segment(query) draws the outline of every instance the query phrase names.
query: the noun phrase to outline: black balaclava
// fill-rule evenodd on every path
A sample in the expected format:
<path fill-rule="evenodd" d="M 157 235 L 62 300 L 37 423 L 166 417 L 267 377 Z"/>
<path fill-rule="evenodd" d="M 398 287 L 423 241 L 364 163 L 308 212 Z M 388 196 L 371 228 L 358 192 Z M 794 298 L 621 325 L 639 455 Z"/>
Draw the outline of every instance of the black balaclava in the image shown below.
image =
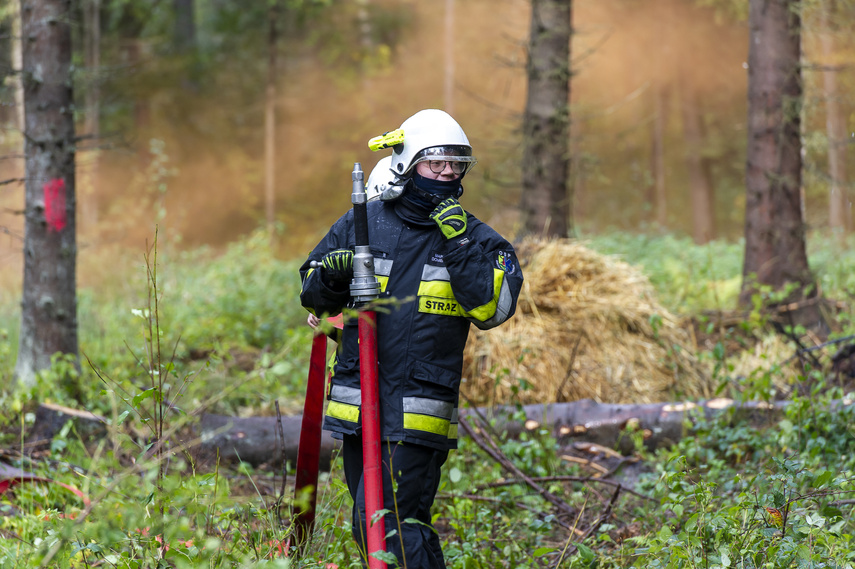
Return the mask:
<path fill-rule="evenodd" d="M 400 199 L 396 201 L 395 208 L 397 214 L 407 222 L 417 225 L 429 226 L 435 223 L 428 217 L 439 202 L 450 197 L 458 197 L 462 193 L 461 178 L 448 181 L 427 178 L 414 172 L 411 180 L 407 182 L 406 188 Z M 422 192 L 436 196 L 431 200 L 420 194 Z M 415 187 L 421 192 L 413 191 Z"/>

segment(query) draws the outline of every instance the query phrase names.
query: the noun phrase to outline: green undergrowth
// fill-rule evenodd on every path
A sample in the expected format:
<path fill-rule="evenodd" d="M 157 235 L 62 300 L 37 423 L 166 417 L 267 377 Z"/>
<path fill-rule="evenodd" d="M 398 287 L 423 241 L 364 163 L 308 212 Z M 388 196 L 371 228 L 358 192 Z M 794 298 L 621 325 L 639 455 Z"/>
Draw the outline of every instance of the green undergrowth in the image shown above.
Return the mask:
<path fill-rule="evenodd" d="M 780 416 L 767 427 L 758 428 L 752 414 L 733 410 L 711 419 L 697 418 L 695 436 L 655 455 L 657 478 L 650 481 L 650 491 L 661 498 L 656 513 L 660 527 L 651 526 L 649 532 L 626 541 L 625 549 L 638 556 L 634 566 L 659 567 L 852 567 L 855 562 L 855 528 L 852 517 L 852 498 L 855 494 L 855 412 L 850 395 L 818 383 L 810 395 L 793 397 Z"/>
<path fill-rule="evenodd" d="M 242 415 L 273 414 L 277 402 L 285 415 L 300 412 L 311 334 L 299 303 L 298 260 L 278 261 L 260 232 L 219 252 L 203 249 L 182 253 L 164 243 L 140 253 L 139 275 L 110 291 L 80 290 L 82 367 L 60 357 L 32 390 L 6 389 L 0 394 L 2 463 L 81 489 L 91 501 L 90 507 L 62 485 L 25 483 L 0 497 L 0 567 L 219 568 L 223 567 L 358 568 L 362 566 L 350 535 L 350 498 L 342 477 L 340 457 L 321 478 L 315 535 L 302 558 L 287 550 L 292 477 L 283 486 L 281 465 L 229 465 L 200 454 L 192 425 L 199 410 Z M 729 337 L 721 337 L 704 357 L 713 362 L 720 394 L 745 402 L 772 404 L 783 391 L 788 403 L 767 421 L 756 420 L 764 410 L 687 417 L 687 437 L 666 449 L 647 450 L 638 431 L 624 433 L 636 442 L 635 452 L 613 467 L 618 486 L 598 482 L 591 468 L 565 457 L 567 441 L 558 442 L 549 428 L 538 428 L 511 439 L 489 424 L 481 424 L 482 445 L 465 435 L 444 469 L 434 517 L 450 569 L 592 567 L 731 568 L 855 567 L 853 504 L 855 497 L 855 419 L 849 394 L 819 368 L 784 374 L 782 366 L 768 366 L 738 377 L 729 362 Z M 741 245 L 717 243 L 698 248 L 679 238 L 614 235 L 591 238 L 590 247 L 642 267 L 668 308 L 680 313 L 731 308 L 739 285 Z M 88 408 L 107 418 L 106 433 L 92 441 L 70 423 L 30 459 L 24 435 L 33 424 L 35 403 L 46 401 Z M 826 295 L 848 300 L 852 293 L 853 254 L 829 238 L 813 236 L 811 259 Z M 0 308 L 0 378 L 9 387 L 14 359 L 16 309 L 5 302 Z M 762 319 L 742 325 L 742 331 L 761 329 Z M 565 510 L 548 501 L 548 495 L 567 504 Z M 839 329 L 852 329 L 843 312 Z"/>
<path fill-rule="evenodd" d="M 735 309 L 742 280 L 742 261 L 744 250 L 744 242 L 713 241 L 705 245 L 695 245 L 690 237 L 671 235 L 652 235 L 615 232 L 584 237 L 583 241 L 593 249 L 604 254 L 614 255 L 631 264 L 639 267 L 649 279 L 666 307 L 678 313 L 691 314 L 703 311 Z M 855 235 L 843 241 L 838 236 L 816 231 L 809 234 L 807 242 L 810 268 L 816 276 L 823 296 L 848 302 L 855 294 L 855 273 L 851 269 L 855 264 Z"/>
<path fill-rule="evenodd" d="M 163 366 L 168 364 L 175 382 L 168 386 L 173 392 L 180 390 L 186 408 L 193 411 L 204 404 L 208 410 L 226 413 L 272 412 L 273 400 L 292 401 L 301 393 L 308 357 L 306 350 L 311 335 L 299 299 L 299 261 L 282 261 L 272 254 L 264 232 L 258 232 L 218 253 L 206 248 L 179 252 L 165 243 L 134 253 L 139 259 L 132 275 L 127 275 L 110 290 L 81 287 L 78 292 L 78 312 L 81 360 L 78 392 L 57 391 L 49 372 L 30 393 L 17 398 L 68 404 L 107 414 L 114 410 L 114 399 L 104 397 L 104 391 L 120 395 L 146 387 L 145 362 L 150 355 L 148 315 L 156 310 L 159 321 L 157 337 Z M 18 307 L 7 304 L 0 308 L 0 377 L 4 385 L 11 385 L 17 342 Z M 158 290 L 156 299 L 148 295 L 145 256 L 151 257 L 151 268 L 156 270 Z M 195 381 L 204 372 L 204 382 Z"/>
<path fill-rule="evenodd" d="M 631 484 L 619 466 L 614 475 L 628 487 L 600 485 L 583 466 L 562 459 L 562 446 L 543 427 L 511 439 L 495 431 L 491 444 L 478 444 L 466 436 L 445 465 L 434 516 L 449 568 L 655 567 L 670 568 L 850 568 L 855 566 L 855 529 L 851 508 L 855 495 L 855 426 L 853 407 L 839 404 L 844 393 L 822 389 L 796 398 L 765 427 L 756 426 L 756 417 L 736 411 L 692 418 L 692 434 L 670 448 L 650 452 L 639 438 L 632 464 L 643 465 Z M 191 452 L 175 451 L 162 456 L 162 468 L 144 448 L 130 454 L 124 433 L 115 432 L 94 447 L 83 445 L 72 428 L 56 437 L 45 461 L 14 460 L 12 465 L 76 486 L 93 498 L 90 510 L 63 488 L 51 485 L 23 485 L 0 503 L 0 565 L 4 567 L 59 567 L 186 568 L 221 567 L 360 568 L 360 562 L 350 534 L 350 498 L 342 478 L 340 457 L 333 461 L 332 472 L 322 474 L 315 533 L 303 557 L 284 556 L 291 531 L 287 514 L 292 488 L 287 486 L 284 500 L 278 501 L 282 481 L 277 468 L 201 466 Z M 567 505 L 570 513 L 555 508 L 517 474 L 521 473 Z M 514 473 L 496 459 L 497 454 L 514 466 Z M 394 529 L 386 541 L 400 538 Z"/>

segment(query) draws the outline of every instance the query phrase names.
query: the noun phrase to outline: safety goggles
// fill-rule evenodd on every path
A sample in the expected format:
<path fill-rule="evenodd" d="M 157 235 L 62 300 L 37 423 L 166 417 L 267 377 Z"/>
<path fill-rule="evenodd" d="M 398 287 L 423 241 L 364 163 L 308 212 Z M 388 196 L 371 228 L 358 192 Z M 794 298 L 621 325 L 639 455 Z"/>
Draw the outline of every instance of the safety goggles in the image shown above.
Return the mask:
<path fill-rule="evenodd" d="M 427 162 L 431 171 L 436 174 L 441 173 L 446 167 L 446 163 L 450 164 L 453 172 L 456 176 L 461 176 L 467 172 L 477 161 L 471 154 L 471 148 L 460 145 L 452 146 L 439 146 L 427 148 L 418 152 L 412 163 L 412 167 L 421 162 Z"/>
<path fill-rule="evenodd" d="M 431 171 L 436 174 L 440 174 L 446 169 L 446 165 L 450 165 L 453 173 L 459 176 L 466 170 L 468 163 L 456 161 L 436 160 L 428 160 L 427 162 Z"/>

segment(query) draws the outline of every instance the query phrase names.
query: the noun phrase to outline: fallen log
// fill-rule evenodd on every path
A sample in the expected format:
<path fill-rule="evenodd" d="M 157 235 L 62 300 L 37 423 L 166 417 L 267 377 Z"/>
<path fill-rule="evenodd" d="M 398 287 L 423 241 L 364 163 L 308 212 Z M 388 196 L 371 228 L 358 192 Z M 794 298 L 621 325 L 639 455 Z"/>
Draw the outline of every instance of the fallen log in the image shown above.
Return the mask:
<path fill-rule="evenodd" d="M 293 467 L 296 462 L 302 419 L 302 415 L 281 417 L 284 440 L 284 445 L 279 442 L 277 417 L 249 417 L 245 418 L 210 414 L 203 414 L 197 427 L 201 450 L 206 454 L 214 455 L 218 453 L 221 460 L 246 462 L 255 466 L 268 463 L 278 464 L 283 461 L 280 445 L 284 446 L 284 460 L 290 462 Z M 339 444 L 331 436 L 329 432 L 324 431 L 321 439 L 320 462 L 320 469 L 326 471 L 330 468 L 333 450 Z"/>
<path fill-rule="evenodd" d="M 42 403 L 36 409 L 34 422 L 26 437 L 25 448 L 29 453 L 47 447 L 52 439 L 63 429 L 68 422 L 72 422 L 78 434 L 84 441 L 93 438 L 101 438 L 107 434 L 107 422 L 104 418 L 93 413 L 50 403 Z"/>
<path fill-rule="evenodd" d="M 563 445 L 584 441 L 616 450 L 625 455 L 631 454 L 639 442 L 649 449 L 672 445 L 692 432 L 699 418 L 710 418 L 723 412 L 732 413 L 734 421 L 745 420 L 755 427 L 768 426 L 780 420 L 788 401 L 738 403 L 730 399 L 717 399 L 698 402 L 639 404 L 605 404 L 586 399 L 567 403 L 524 405 L 519 413 L 515 407 L 469 408 L 459 410 L 461 417 L 475 415 L 492 421 L 492 429 L 515 437 L 526 431 L 546 429 Z M 285 443 L 278 442 L 277 417 L 252 417 L 244 418 L 203 413 L 199 422 L 193 426 L 200 441 L 199 448 L 203 453 L 228 461 L 243 461 L 256 466 L 269 463 L 296 462 L 302 416 L 281 417 Z M 44 404 L 38 408 L 34 425 L 27 437 L 27 447 L 33 449 L 47 444 L 68 420 L 73 420 L 84 439 L 96 438 L 106 432 L 106 420 L 93 414 L 56 405 Z M 339 444 L 325 431 L 321 443 L 321 470 L 329 470 L 334 450 Z M 846 406 L 853 404 L 849 399 L 835 403 Z"/>
<path fill-rule="evenodd" d="M 634 404 L 604 404 L 588 399 L 573 402 L 523 406 L 525 420 L 517 420 L 518 414 L 514 408 L 504 407 L 491 411 L 478 408 L 461 411 L 462 416 L 472 413 L 497 420 L 496 430 L 504 432 L 513 438 L 525 431 L 548 428 L 561 445 L 577 441 L 584 441 L 614 449 L 623 454 L 631 454 L 640 440 L 648 450 L 673 445 L 691 432 L 700 418 L 708 419 L 723 412 L 733 413 L 733 421 L 744 420 L 757 427 L 769 425 L 781 418 L 787 401 L 738 403 L 731 399 L 721 398 L 697 402 Z"/>
<path fill-rule="evenodd" d="M 564 445 L 584 441 L 615 449 L 624 454 L 631 454 L 639 441 L 648 449 L 672 445 L 690 433 L 700 417 L 709 418 L 724 412 L 733 413 L 734 421 L 743 419 L 757 427 L 768 426 L 781 419 L 787 401 L 738 403 L 730 399 L 716 399 L 699 402 L 640 404 L 604 404 L 586 400 L 564 403 L 526 405 L 522 407 L 522 414 L 512 407 L 460 409 L 463 418 L 473 414 L 493 421 L 493 430 L 517 437 L 523 432 L 546 428 Z M 276 433 L 278 429 L 276 417 L 255 417 L 245 418 L 204 414 L 197 427 L 202 449 L 214 453 L 218 451 L 221 459 L 246 461 L 251 464 L 276 463 L 282 460 Z M 296 460 L 301 421 L 301 416 L 282 417 L 285 441 L 284 445 L 285 459 L 293 464 Z M 337 443 L 324 431 L 321 453 L 321 469 L 328 469 Z"/>

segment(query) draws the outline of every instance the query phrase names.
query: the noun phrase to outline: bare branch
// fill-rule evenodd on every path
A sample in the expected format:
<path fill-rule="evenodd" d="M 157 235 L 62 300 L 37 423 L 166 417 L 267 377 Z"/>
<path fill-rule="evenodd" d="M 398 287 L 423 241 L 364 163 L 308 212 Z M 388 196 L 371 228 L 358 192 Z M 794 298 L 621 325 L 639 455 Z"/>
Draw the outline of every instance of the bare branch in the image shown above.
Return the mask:
<path fill-rule="evenodd" d="M 628 487 L 617 481 L 600 478 L 572 476 L 568 475 L 554 475 L 556 476 L 536 477 L 530 479 L 536 482 L 561 482 L 596 483 L 616 487 L 621 487 L 623 491 L 649 501 L 656 501 L 656 499 L 638 492 Z M 477 487 L 477 490 L 521 484 L 527 483 L 523 480 L 517 479 L 507 479 L 492 482 Z"/>
<path fill-rule="evenodd" d="M 24 237 L 14 232 L 7 227 L 3 226 L 0 226 L 0 233 L 3 233 L 8 235 L 16 239 L 17 239 L 23 243 L 24 241 Z"/>
<path fill-rule="evenodd" d="M 544 499 L 562 512 L 568 514 L 572 517 L 576 516 L 577 510 L 544 488 L 521 470 L 507 458 L 486 430 L 470 426 L 469 421 L 475 423 L 474 418 L 465 419 L 461 417 L 458 423 L 475 443 L 505 469 L 524 482 Z"/>

